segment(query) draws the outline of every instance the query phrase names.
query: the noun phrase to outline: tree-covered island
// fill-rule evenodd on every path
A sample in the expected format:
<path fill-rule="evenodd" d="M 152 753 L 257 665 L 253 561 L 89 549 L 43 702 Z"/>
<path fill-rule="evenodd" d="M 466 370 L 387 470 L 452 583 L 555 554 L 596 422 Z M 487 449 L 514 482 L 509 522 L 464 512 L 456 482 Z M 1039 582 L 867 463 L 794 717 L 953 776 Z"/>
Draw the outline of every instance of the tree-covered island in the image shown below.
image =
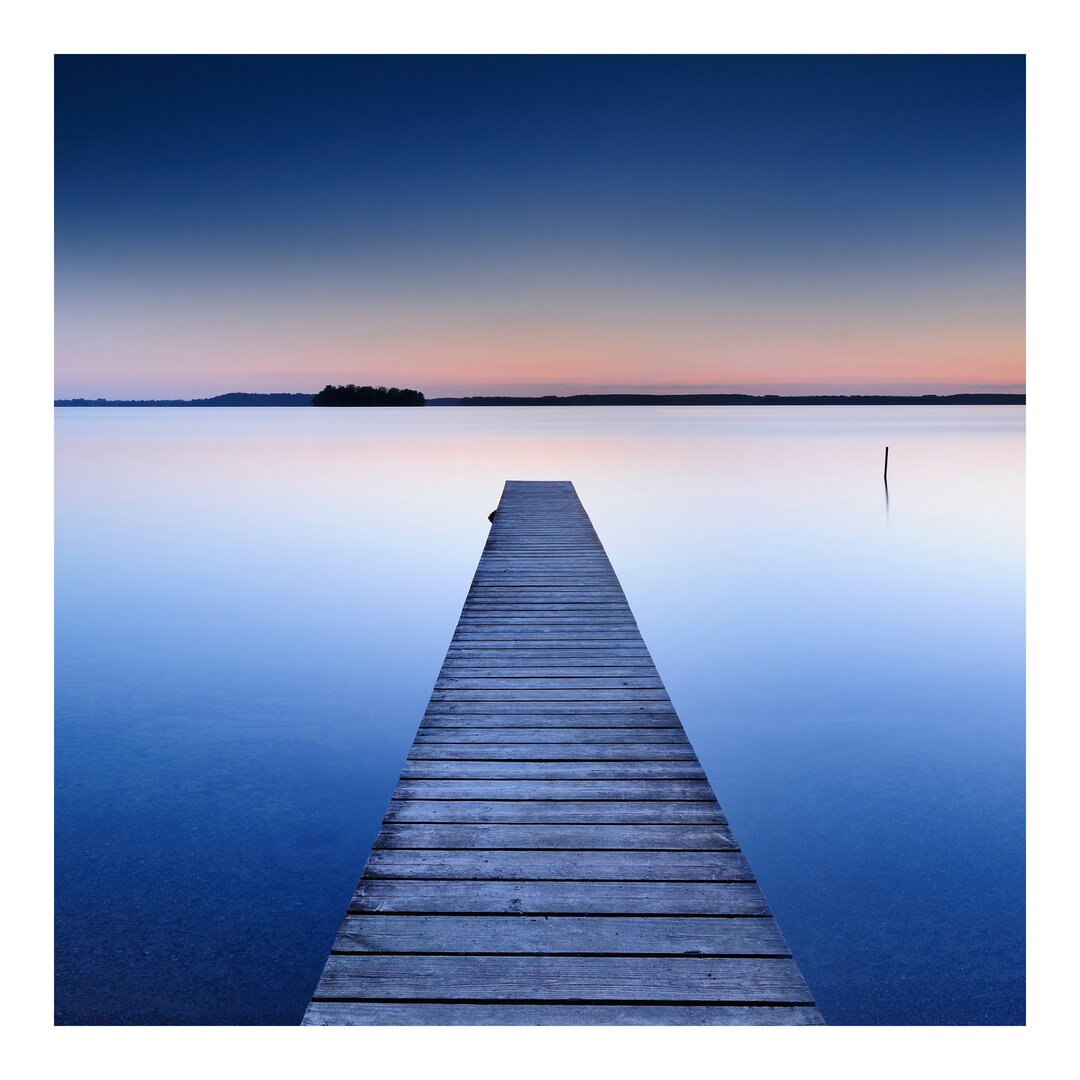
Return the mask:
<path fill-rule="evenodd" d="M 420 391 L 390 387 L 357 386 L 353 384 L 336 386 L 327 384 L 323 390 L 314 395 L 311 403 L 316 406 L 425 406 L 425 395 Z"/>

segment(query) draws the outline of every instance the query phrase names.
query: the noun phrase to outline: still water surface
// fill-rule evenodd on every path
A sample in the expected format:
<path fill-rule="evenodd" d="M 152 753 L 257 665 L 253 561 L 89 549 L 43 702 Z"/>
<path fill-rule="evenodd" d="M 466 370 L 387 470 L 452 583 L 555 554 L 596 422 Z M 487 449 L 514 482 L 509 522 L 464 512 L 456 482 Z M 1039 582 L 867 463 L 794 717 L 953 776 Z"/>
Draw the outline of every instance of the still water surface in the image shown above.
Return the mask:
<path fill-rule="evenodd" d="M 1022 407 L 413 409 L 57 409 L 57 1020 L 62 1023 L 298 1023 L 373 839 L 443 657 L 505 479 L 571 479 L 593 519 L 680 715 L 828 1022 L 836 1024 L 1016 1024 L 1024 1021 L 1024 623 Z M 884 445 L 891 446 L 889 504 L 880 477 Z"/>

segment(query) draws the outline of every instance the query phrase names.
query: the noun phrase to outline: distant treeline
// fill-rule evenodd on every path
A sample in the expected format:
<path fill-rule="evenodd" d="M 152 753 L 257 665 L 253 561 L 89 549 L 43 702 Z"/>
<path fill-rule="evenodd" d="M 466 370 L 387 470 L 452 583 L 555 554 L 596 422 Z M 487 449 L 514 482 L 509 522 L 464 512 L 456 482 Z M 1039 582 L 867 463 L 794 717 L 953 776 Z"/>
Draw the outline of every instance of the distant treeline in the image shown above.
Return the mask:
<path fill-rule="evenodd" d="M 432 398 L 427 404 L 435 406 L 555 406 L 700 405 L 947 405 L 1026 404 L 1026 394 L 985 393 L 909 396 L 893 395 L 814 395 L 796 396 L 729 394 L 587 394 L 564 396 L 548 395 L 531 397 L 519 396 L 473 396 L 458 398 Z"/>
<path fill-rule="evenodd" d="M 425 406 L 425 395 L 419 391 L 394 387 L 357 386 L 352 384 L 341 386 L 328 385 L 312 398 L 312 404 L 318 406 Z"/>
<path fill-rule="evenodd" d="M 894 395 L 815 395 L 795 396 L 728 394 L 590 394 L 563 396 L 477 396 L 425 399 L 423 392 L 407 389 L 350 385 L 327 386 L 317 394 L 287 393 L 227 393 L 208 398 L 127 400 L 74 398 L 53 401 L 55 406 L 98 407 L 158 407 L 337 406 L 542 406 L 711 405 L 962 405 L 1026 404 L 1026 395 L 998 393 L 908 396 Z"/>
<path fill-rule="evenodd" d="M 53 401 L 55 406 L 76 407 L 182 407 L 311 406 L 421 406 L 426 403 L 422 392 L 408 389 L 349 385 L 343 386 L 327 386 L 317 394 L 291 393 L 255 393 L 233 392 L 206 398 L 188 399 L 141 399 L 133 400 L 73 398 Z"/>
<path fill-rule="evenodd" d="M 90 399 L 82 398 L 55 400 L 55 406 L 113 407 L 211 407 L 224 406 L 228 407 L 245 406 L 310 406 L 314 395 L 299 393 L 255 393 L 233 392 L 208 398 L 190 399 L 155 399 L 133 400 Z"/>

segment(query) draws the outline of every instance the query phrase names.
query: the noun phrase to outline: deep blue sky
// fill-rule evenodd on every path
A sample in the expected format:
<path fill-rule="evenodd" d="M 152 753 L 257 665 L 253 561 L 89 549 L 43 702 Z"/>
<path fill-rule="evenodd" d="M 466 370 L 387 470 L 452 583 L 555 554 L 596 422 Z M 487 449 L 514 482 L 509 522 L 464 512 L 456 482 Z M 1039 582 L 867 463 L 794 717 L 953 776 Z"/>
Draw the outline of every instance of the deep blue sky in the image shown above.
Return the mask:
<path fill-rule="evenodd" d="M 1023 382 L 1024 66 L 1023 57 L 58 57 L 56 61 L 58 392 L 97 394 L 314 388 L 329 380 L 397 382 L 436 391 L 667 386 L 843 389 L 1004 386 Z"/>

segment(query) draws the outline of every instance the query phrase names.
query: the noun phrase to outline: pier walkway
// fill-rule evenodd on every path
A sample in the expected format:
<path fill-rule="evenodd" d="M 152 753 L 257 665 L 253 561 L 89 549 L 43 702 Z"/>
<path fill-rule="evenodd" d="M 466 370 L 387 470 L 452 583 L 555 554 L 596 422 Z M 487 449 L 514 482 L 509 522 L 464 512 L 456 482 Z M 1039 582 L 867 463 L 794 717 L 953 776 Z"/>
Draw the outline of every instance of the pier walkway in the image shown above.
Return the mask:
<path fill-rule="evenodd" d="M 821 1017 L 668 698 L 609 560 L 571 483 L 508 481 L 438 680 L 368 862 L 304 1019 L 304 1024 L 821 1024 Z"/>

